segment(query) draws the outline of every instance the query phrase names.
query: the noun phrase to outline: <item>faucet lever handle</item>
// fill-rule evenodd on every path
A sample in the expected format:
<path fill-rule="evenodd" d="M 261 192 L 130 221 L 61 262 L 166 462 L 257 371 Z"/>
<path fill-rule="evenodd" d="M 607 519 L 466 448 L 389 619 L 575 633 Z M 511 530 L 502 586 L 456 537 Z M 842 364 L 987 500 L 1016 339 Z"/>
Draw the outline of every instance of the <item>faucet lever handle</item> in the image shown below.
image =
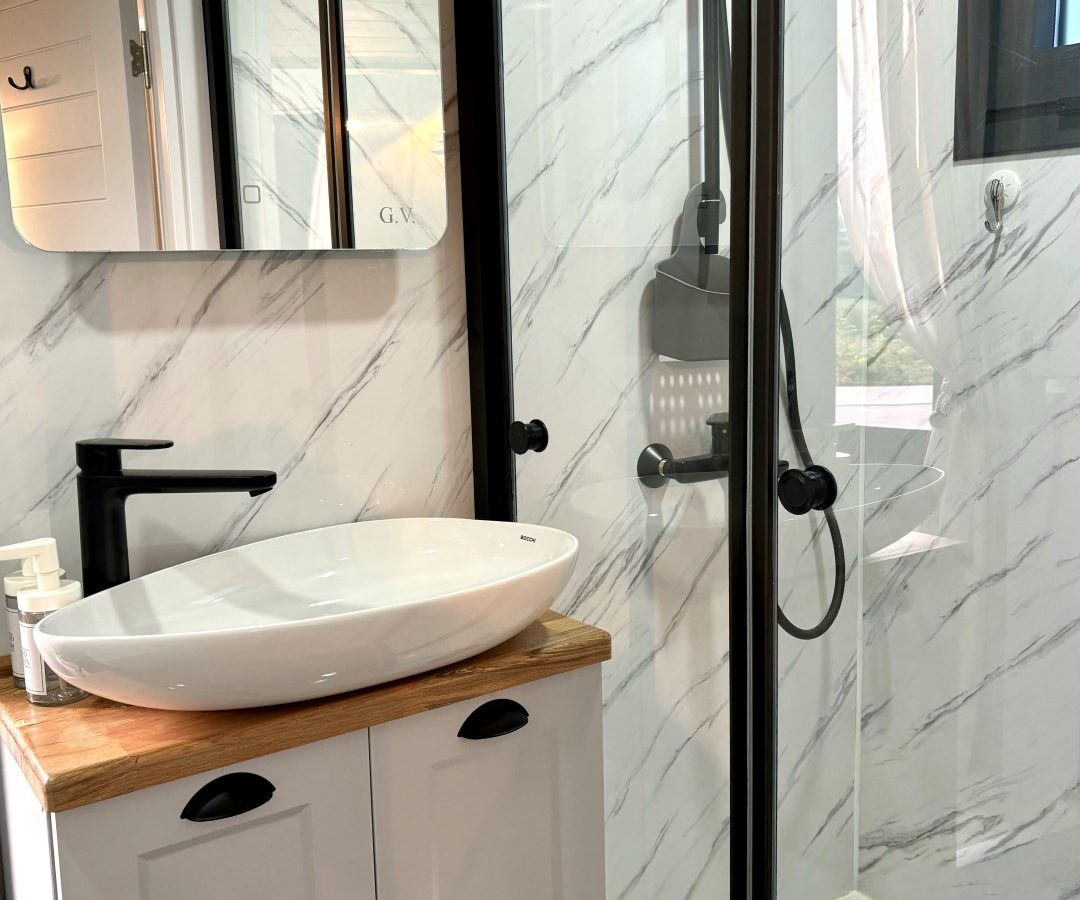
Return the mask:
<path fill-rule="evenodd" d="M 173 441 L 165 439 L 100 438 L 76 441 L 76 463 L 80 470 L 87 473 L 101 475 L 119 473 L 122 467 L 121 450 L 149 450 L 166 449 L 174 446 Z"/>

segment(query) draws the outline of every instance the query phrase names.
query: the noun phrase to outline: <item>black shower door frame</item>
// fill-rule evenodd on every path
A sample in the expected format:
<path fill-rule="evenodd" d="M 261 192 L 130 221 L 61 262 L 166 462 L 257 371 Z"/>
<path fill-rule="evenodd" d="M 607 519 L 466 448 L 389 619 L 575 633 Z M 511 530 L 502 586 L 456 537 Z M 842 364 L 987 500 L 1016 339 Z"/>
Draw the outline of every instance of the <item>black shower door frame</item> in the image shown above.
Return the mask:
<path fill-rule="evenodd" d="M 783 0 L 732 0 L 731 298 L 729 383 L 732 448 L 729 482 L 729 527 L 731 900 L 772 900 L 776 897 L 778 668 L 777 663 L 777 479 L 779 400 L 779 296 L 783 66 Z M 501 0 L 454 0 L 455 40 L 474 469 L 475 517 L 509 522 L 516 518 L 516 485 L 508 432 L 514 419 L 505 144 Z"/>

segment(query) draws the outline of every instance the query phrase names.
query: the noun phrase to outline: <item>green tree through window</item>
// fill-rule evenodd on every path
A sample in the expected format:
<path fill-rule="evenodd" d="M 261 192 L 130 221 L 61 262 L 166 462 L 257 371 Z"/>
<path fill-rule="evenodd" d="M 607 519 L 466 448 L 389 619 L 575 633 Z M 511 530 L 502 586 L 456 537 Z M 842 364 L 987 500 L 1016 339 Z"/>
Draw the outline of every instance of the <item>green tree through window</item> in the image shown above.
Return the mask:
<path fill-rule="evenodd" d="M 900 326 L 888 320 L 876 298 L 869 296 L 863 305 L 866 322 L 866 338 L 864 343 L 862 316 L 842 313 L 838 303 L 836 335 L 837 345 L 837 385 L 844 386 L 873 385 L 892 385 L 899 386 L 932 384 L 934 380 L 933 369 L 902 336 Z"/>

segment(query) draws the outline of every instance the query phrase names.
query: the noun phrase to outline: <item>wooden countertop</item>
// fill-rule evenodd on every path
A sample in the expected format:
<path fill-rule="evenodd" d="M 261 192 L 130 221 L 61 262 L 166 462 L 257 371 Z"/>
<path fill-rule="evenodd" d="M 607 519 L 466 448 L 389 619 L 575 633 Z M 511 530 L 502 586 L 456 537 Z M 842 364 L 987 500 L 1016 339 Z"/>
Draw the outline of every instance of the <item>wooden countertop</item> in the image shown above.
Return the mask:
<path fill-rule="evenodd" d="M 517 636 L 478 656 L 434 671 L 352 693 L 288 705 L 236 711 L 198 712 L 162 711 L 129 706 L 94 697 L 69 706 L 52 708 L 31 705 L 10 681 L 10 662 L 6 655 L 0 663 L 0 738 L 14 757 L 46 811 L 59 812 L 283 750 L 293 748 L 607 660 L 612 652 L 608 633 L 550 611 Z"/>

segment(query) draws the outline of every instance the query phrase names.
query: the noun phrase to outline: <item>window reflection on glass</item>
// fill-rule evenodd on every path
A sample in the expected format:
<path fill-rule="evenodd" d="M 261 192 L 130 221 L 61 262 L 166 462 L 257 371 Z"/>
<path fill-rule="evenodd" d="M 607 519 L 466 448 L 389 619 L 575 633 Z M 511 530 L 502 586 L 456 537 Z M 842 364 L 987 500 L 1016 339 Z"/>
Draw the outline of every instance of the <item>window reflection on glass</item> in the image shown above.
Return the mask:
<path fill-rule="evenodd" d="M 1057 22 L 1058 22 L 1056 46 L 1066 46 L 1080 43 L 1080 4 L 1074 0 L 1057 0 L 1058 6 Z"/>
<path fill-rule="evenodd" d="M 844 222 L 840 215 L 838 225 L 837 268 L 840 285 L 836 311 L 836 423 L 910 430 L 929 430 L 934 401 L 935 375 L 933 367 L 908 341 L 900 322 L 868 288 L 851 250 Z"/>

